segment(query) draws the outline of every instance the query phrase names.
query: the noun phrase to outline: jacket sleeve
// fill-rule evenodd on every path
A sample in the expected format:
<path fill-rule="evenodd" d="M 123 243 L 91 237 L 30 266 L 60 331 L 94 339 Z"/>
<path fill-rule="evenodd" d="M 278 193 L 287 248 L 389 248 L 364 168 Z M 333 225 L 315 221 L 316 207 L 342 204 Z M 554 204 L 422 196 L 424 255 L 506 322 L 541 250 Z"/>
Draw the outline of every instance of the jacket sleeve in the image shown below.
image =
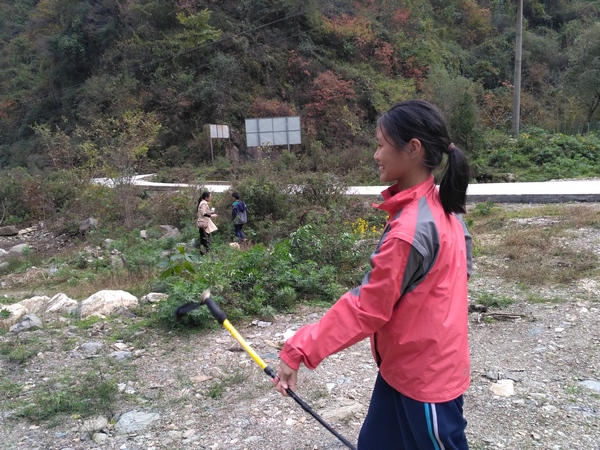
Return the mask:
<path fill-rule="evenodd" d="M 455 214 L 455 215 L 462 225 L 464 234 L 466 247 L 467 265 L 467 275 L 469 279 L 472 274 L 472 237 L 469 232 L 463 218 L 461 214 Z"/>
<path fill-rule="evenodd" d="M 285 344 L 280 353 L 280 358 L 296 371 L 301 363 L 313 370 L 323 359 L 352 345 L 375 333 L 382 326 L 390 320 L 394 307 L 399 300 L 409 256 L 413 247 L 403 239 L 391 238 L 386 240 L 371 258 L 372 269 L 365 277 L 361 285 L 343 295 L 318 322 L 301 327 Z"/>

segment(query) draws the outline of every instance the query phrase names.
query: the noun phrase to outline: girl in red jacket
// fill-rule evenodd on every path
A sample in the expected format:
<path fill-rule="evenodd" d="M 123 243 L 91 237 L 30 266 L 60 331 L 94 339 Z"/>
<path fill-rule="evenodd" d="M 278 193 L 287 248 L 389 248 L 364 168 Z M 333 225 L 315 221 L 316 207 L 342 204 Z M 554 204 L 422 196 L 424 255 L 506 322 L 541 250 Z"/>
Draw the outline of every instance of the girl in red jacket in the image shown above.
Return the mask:
<path fill-rule="evenodd" d="M 377 149 L 374 156 L 381 181 L 396 183 L 382 193 L 384 201 L 378 208 L 388 212 L 389 218 L 380 241 L 371 258 L 371 270 L 364 278 L 360 286 L 344 294 L 318 322 L 301 327 L 286 343 L 281 352 L 278 373 L 273 382 L 279 392 L 286 396 L 285 387 L 296 389 L 298 368 L 301 363 L 312 370 L 326 357 L 369 337 L 374 357 L 379 369 L 367 415 L 358 439 L 358 450 L 467 450 L 468 446 L 465 434 L 466 421 L 463 415 L 463 394 L 470 383 L 467 282 L 471 267 L 471 239 L 459 214 L 465 213 L 466 192 L 470 175 L 467 159 L 462 151 L 451 143 L 443 116 L 437 108 L 425 101 L 413 100 L 397 104 L 379 119 L 377 130 Z M 432 172 L 446 156 L 447 162 L 439 190 L 435 186 Z"/>

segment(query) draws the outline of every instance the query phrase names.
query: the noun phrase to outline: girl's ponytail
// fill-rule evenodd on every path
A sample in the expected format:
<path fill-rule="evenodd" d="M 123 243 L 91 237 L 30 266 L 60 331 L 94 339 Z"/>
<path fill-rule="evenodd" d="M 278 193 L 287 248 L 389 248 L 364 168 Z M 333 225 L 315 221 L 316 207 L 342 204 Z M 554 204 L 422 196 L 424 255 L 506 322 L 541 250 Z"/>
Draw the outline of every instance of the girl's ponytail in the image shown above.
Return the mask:
<path fill-rule="evenodd" d="M 446 213 L 466 213 L 466 193 L 470 176 L 470 168 L 466 157 L 462 150 L 461 150 L 452 143 L 447 148 L 447 163 L 439 188 L 442 205 Z"/>

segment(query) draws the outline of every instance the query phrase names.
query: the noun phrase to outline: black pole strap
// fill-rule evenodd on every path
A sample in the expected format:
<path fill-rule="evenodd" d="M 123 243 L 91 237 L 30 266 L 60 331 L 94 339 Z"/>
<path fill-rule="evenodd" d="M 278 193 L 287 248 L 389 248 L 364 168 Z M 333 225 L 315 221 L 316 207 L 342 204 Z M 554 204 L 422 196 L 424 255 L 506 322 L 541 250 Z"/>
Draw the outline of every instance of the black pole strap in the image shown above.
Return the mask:
<path fill-rule="evenodd" d="M 226 319 L 226 314 L 222 311 L 211 297 L 207 297 L 204 302 L 207 306 L 217 321 L 222 325 Z"/>

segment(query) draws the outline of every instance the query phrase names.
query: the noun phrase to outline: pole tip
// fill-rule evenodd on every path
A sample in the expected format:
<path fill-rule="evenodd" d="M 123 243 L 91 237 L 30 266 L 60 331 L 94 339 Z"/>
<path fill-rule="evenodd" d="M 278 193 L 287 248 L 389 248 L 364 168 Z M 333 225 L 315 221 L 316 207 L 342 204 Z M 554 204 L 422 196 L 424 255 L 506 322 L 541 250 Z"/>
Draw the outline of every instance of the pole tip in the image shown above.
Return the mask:
<path fill-rule="evenodd" d="M 200 299 L 200 303 L 205 303 L 205 302 L 209 297 L 210 299 L 210 291 L 211 290 L 207 289 L 201 294 Z"/>

